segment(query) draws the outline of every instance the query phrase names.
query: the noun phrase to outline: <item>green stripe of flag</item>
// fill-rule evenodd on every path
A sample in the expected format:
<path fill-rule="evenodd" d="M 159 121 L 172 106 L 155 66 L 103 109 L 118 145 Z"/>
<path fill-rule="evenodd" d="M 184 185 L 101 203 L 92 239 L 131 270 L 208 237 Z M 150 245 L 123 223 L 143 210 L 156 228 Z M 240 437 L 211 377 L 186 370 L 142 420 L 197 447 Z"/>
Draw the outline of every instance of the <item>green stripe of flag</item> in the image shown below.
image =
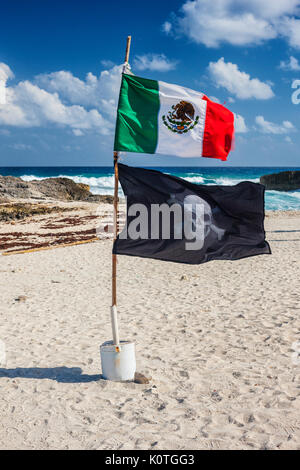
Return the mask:
<path fill-rule="evenodd" d="M 158 81 L 146 79 L 134 76 L 123 74 L 118 106 L 114 150 L 117 151 L 124 151 L 144 153 L 155 153 L 158 140 L 158 117 L 160 106 Z"/>

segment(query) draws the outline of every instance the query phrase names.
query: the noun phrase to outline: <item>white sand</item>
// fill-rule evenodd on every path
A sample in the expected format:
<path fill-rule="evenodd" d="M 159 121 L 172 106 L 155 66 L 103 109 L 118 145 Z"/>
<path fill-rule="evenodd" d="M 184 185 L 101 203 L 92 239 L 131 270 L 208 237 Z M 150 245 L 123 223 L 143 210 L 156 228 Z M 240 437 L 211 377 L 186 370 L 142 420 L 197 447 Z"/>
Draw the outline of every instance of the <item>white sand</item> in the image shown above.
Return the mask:
<path fill-rule="evenodd" d="M 91 244 L 22 255 L 0 256 L 0 338 L 7 347 L 7 367 L 0 369 L 0 449 L 300 449 L 300 361 L 292 357 L 292 344 L 300 339 L 300 215 L 279 214 L 267 218 L 266 225 L 273 255 L 256 257 L 234 262 L 217 261 L 198 266 L 192 266 L 119 256 L 119 307 L 122 338 L 136 340 L 138 371 L 152 377 L 150 385 L 112 383 L 99 379 L 100 369 L 99 345 L 111 337 L 109 310 L 110 306 L 111 242 L 106 240 Z M 19 296 L 27 296 L 24 302 L 14 301 Z"/>

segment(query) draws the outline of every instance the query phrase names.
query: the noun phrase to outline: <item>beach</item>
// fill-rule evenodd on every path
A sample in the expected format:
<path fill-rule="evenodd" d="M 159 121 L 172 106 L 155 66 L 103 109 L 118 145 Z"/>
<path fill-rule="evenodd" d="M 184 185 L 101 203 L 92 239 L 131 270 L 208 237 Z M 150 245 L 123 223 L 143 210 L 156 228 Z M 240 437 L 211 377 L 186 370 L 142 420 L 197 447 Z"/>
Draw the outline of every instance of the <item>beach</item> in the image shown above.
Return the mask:
<path fill-rule="evenodd" d="M 99 450 L 100 465 L 200 465 L 199 450 L 300 450 L 300 106 L 300 0 L 260 1 L 220 0 L 183 0 L 179 2 L 94 1 L 72 2 L 53 1 L 1 2 L 0 53 L 0 450 Z"/>
<path fill-rule="evenodd" d="M 272 255 L 264 255 L 237 261 L 215 261 L 195 266 L 122 256 L 118 256 L 118 300 L 121 339 L 136 341 L 137 371 L 151 379 L 148 384 L 108 382 L 102 379 L 99 349 L 101 343 L 111 339 L 110 309 L 111 301 L 111 238 L 109 234 L 97 241 L 21 254 L 0 255 L 1 310 L 0 337 L 6 348 L 6 364 L 0 368 L 0 449 L 175 449 L 300 449 L 300 359 L 295 350 L 300 350 L 300 297 L 299 288 L 300 266 L 300 211 L 267 211 L 265 224 L 267 239 L 271 245 Z M 33 232 L 37 222 L 35 218 L 1 224 L 1 233 Z M 100 220 L 85 219 L 84 225 L 75 231 L 92 230 Z M 90 205 L 82 211 L 81 217 L 92 215 L 95 207 Z M 51 233 L 46 226 L 40 233 Z M 58 233 L 69 229 L 57 228 Z"/>

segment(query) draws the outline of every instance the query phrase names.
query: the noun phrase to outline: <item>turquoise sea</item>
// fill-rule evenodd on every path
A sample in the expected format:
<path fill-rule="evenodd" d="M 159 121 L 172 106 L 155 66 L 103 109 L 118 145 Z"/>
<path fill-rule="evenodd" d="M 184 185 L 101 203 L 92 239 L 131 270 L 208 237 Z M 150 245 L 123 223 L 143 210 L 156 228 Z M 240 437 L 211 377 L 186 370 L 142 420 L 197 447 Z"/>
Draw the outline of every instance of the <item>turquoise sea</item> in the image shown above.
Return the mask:
<path fill-rule="evenodd" d="M 72 179 L 76 182 L 84 183 L 89 185 L 93 193 L 98 194 L 113 194 L 113 167 L 0 167 L 0 175 L 9 175 L 21 177 L 25 181 L 30 181 L 34 179 L 40 179 L 52 177 L 67 177 Z M 208 185 L 233 185 L 243 181 L 259 182 L 259 177 L 265 174 L 275 173 L 288 170 L 300 170 L 300 168 L 266 167 L 229 167 L 225 168 L 199 167 L 153 167 L 157 170 L 183 178 L 194 183 Z M 266 210 L 300 210 L 300 190 L 288 192 L 266 191 Z"/>

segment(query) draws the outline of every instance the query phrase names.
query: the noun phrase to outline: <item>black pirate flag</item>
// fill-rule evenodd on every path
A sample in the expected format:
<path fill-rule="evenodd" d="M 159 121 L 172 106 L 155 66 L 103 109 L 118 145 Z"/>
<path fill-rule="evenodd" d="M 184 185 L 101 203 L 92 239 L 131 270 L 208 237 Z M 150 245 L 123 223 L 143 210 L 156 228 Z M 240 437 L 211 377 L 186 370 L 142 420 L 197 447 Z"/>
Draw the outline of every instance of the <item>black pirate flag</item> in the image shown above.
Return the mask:
<path fill-rule="evenodd" d="M 208 186 L 193 184 L 182 179 L 156 171 L 130 167 L 120 164 L 119 169 L 120 182 L 127 200 L 127 218 L 125 226 L 114 244 L 113 253 L 118 254 L 151 258 L 162 260 L 192 264 L 198 264 L 213 260 L 235 260 L 251 256 L 272 253 L 265 239 L 264 222 L 264 189 L 262 185 L 250 182 L 243 182 L 233 186 Z"/>

